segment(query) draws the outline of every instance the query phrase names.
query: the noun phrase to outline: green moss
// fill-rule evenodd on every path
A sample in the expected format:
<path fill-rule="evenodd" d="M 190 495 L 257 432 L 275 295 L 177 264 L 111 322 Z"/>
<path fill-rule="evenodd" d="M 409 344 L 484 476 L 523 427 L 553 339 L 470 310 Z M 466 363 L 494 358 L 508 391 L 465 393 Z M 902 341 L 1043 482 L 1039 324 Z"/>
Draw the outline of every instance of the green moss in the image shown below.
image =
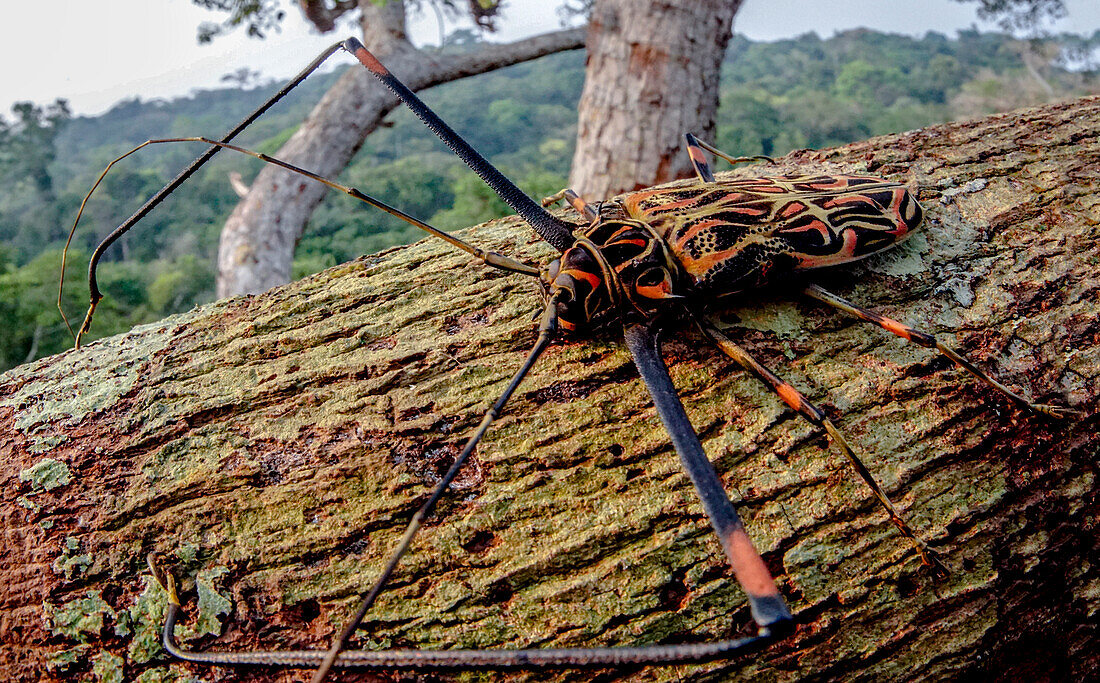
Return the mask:
<path fill-rule="evenodd" d="M 128 655 L 131 662 L 138 663 L 148 662 L 163 652 L 160 639 L 161 631 L 167 608 L 167 594 L 150 575 L 142 578 L 146 584 L 144 591 L 139 595 L 134 604 L 128 611 L 128 627 L 134 635 L 129 647 Z"/>
<path fill-rule="evenodd" d="M 46 364 L 28 364 L 13 369 L 6 376 L 17 389 L 0 399 L 0 407 L 11 407 L 15 412 L 14 428 L 31 438 L 30 450 L 35 453 L 49 450 L 68 439 L 64 429 L 66 425 L 76 424 L 88 414 L 109 408 L 138 384 L 148 364 L 172 342 L 176 324 L 184 324 L 194 317 L 193 312 L 148 325 L 135 327 L 125 337 L 140 342 L 127 344 L 111 343 L 92 344 Z M 22 376 L 33 377 L 34 381 L 18 382 Z"/>
<path fill-rule="evenodd" d="M 53 632 L 82 643 L 93 637 L 97 637 L 104 627 L 107 618 L 114 619 L 117 613 L 103 600 L 100 590 L 90 590 L 85 593 L 85 597 L 72 600 L 60 606 L 55 606 L 48 602 L 43 603 L 44 612 L 47 623 Z"/>
<path fill-rule="evenodd" d="M 927 270 L 928 266 L 923 258 L 922 253 L 931 251 L 926 237 L 923 233 L 918 232 L 902 243 L 880 254 L 868 259 L 866 267 L 872 271 L 895 277 L 901 277 L 917 275 Z"/>
<path fill-rule="evenodd" d="M 42 453 L 47 452 L 59 445 L 69 440 L 68 436 L 64 434 L 51 434 L 38 437 L 34 440 L 28 450 L 30 453 Z"/>
<path fill-rule="evenodd" d="M 55 572 L 64 576 L 66 580 L 71 580 L 84 572 L 92 563 L 92 559 L 90 555 L 85 554 L 75 555 L 71 555 L 66 551 L 54 561 L 52 567 Z"/>
<path fill-rule="evenodd" d="M 734 310 L 738 318 L 737 326 L 772 333 L 781 338 L 788 338 L 801 339 L 806 337 L 806 326 L 805 321 L 795 305 L 789 302 L 770 302 L 758 304 L 739 306 Z"/>
<path fill-rule="evenodd" d="M 181 563 L 187 566 L 195 564 L 198 558 L 199 547 L 193 544 L 187 543 L 182 545 L 177 549 L 176 554 Z"/>
<path fill-rule="evenodd" d="M 105 343 L 91 344 L 43 367 L 31 363 L 11 370 L 8 377 L 18 379 L 22 374 L 45 373 L 36 377 L 44 382 L 27 382 L 9 395 L 0 400 L 0 407 L 8 406 L 16 408 L 15 428 L 27 434 L 46 425 L 78 421 L 90 413 L 108 408 L 140 382 L 144 366 L 172 341 L 174 327 L 196 317 L 192 312 L 134 328 L 122 337 L 132 339 L 140 339 L 142 343 Z M 43 385 L 51 388 L 42 393 Z M 111 368 L 108 373 L 103 372 L 104 367 Z"/>
<path fill-rule="evenodd" d="M 194 619 L 192 628 L 195 633 L 199 634 L 220 635 L 222 627 L 222 622 L 220 617 L 228 615 L 232 609 L 232 601 L 218 593 L 213 585 L 216 580 L 228 573 L 228 567 L 217 567 L 201 571 L 196 577 L 196 588 L 198 596 L 198 616 Z"/>
<path fill-rule="evenodd" d="M 73 475 L 66 464 L 51 458 L 45 458 L 29 468 L 22 470 L 19 475 L 21 481 L 30 483 L 35 490 L 43 490 L 48 491 L 71 483 Z"/>
<path fill-rule="evenodd" d="M 135 679 L 135 683 L 201 683 L 202 679 L 196 677 L 180 667 L 176 666 L 169 667 L 158 667 L 144 671 Z"/>
<path fill-rule="evenodd" d="M 55 674 L 64 673 L 70 669 L 76 664 L 84 660 L 92 646 L 86 645 L 81 645 L 76 647 L 59 651 L 52 653 L 46 657 L 45 662 L 46 669 L 50 672 Z"/>
<path fill-rule="evenodd" d="M 120 637 L 129 636 L 132 632 L 132 620 L 129 611 L 118 612 L 114 629 L 114 634 Z"/>
<path fill-rule="evenodd" d="M 92 672 L 100 683 L 123 683 L 124 679 L 124 659 L 120 656 L 111 653 L 106 651 L 102 651 L 92 657 L 93 666 Z"/>

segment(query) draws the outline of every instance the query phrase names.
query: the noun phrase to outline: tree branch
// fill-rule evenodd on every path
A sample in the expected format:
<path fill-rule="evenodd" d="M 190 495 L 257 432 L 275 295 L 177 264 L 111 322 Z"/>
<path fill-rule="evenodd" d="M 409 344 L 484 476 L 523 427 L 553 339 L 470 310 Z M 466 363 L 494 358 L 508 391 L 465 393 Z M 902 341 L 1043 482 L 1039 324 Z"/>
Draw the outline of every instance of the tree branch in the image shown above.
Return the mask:
<path fill-rule="evenodd" d="M 448 56 L 444 58 L 425 53 L 433 63 L 433 73 L 421 79 L 416 89 L 422 89 L 516 64 L 559 52 L 584 47 L 585 28 L 578 27 L 541 34 L 509 43 L 484 43 L 477 51 Z"/>
<path fill-rule="evenodd" d="M 313 210 L 325 194 L 324 186 L 301 178 L 287 178 L 286 174 L 271 167 L 263 169 L 251 186 L 252 190 L 234 211 L 223 230 L 219 252 L 218 296 L 261 292 L 289 281 L 294 249 Z M 383 88 L 362 68 L 348 71 L 321 101 L 296 133 L 275 156 L 323 175 L 335 177 L 346 166 L 365 138 L 397 104 L 396 98 Z M 505 44 L 485 44 L 475 52 L 444 56 L 417 50 L 388 30 L 383 8 L 377 12 L 383 18 L 372 23 L 370 35 L 377 44 L 367 46 L 384 57 L 388 67 L 414 91 L 565 50 L 584 46 L 584 28 L 560 30 Z"/>
<path fill-rule="evenodd" d="M 1100 97 L 872 139 L 834 150 L 793 152 L 766 172 L 873 174 L 918 184 L 927 222 L 905 245 L 863 264 L 814 274 L 825 288 L 950 340 L 981 365 L 1040 401 L 1072 405 L 1086 414 L 1079 422 L 1056 423 L 1025 415 L 928 351 L 809 302 L 758 291 L 723 314 L 728 334 L 830 413 L 918 532 L 940 552 L 952 575 L 935 582 L 822 433 L 794 417 L 782 402 L 689 330 L 672 332 L 664 345 L 669 369 L 702 442 L 801 624 L 794 636 L 749 658 L 675 669 L 683 680 L 1093 680 L 1100 675 L 1097 620 L 1100 406 L 1100 210 L 1094 182 L 1100 174 Z M 157 642 L 166 596 L 148 579 L 144 556 L 152 550 L 185 581 L 186 646 L 203 649 L 324 648 L 377 571 L 415 509 L 527 353 L 540 296 L 531 282 L 478 266 L 443 243 L 425 241 L 347 263 L 264 295 L 223 301 L 0 374 L 0 513 L 5 533 L 0 554 L 0 678 L 17 681 L 74 680 L 92 671 L 168 678 Z M 725 639 L 749 623 L 747 608 L 617 333 L 555 343 L 523 384 L 364 625 L 361 641 L 424 647 L 543 647 Z M 554 255 L 512 217 L 468 230 L 478 246 L 536 262 Z M 176 671 L 215 681 L 289 680 L 289 675 L 175 664 Z M 551 672 L 534 676 L 547 681 L 633 680 L 639 672 L 630 669 Z"/>
<path fill-rule="evenodd" d="M 335 28 L 335 21 L 348 12 L 358 9 L 359 5 L 358 0 L 339 0 L 330 6 L 322 0 L 297 0 L 305 18 L 323 33 L 331 31 Z"/>

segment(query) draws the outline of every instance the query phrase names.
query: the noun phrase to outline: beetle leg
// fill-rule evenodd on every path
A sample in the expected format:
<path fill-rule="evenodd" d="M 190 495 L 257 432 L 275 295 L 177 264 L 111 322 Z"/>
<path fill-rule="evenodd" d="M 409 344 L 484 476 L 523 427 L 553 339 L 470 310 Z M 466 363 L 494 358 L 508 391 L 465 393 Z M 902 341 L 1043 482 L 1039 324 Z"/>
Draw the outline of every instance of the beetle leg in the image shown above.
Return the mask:
<path fill-rule="evenodd" d="M 707 183 L 715 182 L 715 178 L 704 153 L 702 145 L 695 136 L 690 133 L 685 133 L 685 139 L 688 153 L 696 174 L 702 182 Z"/>
<path fill-rule="evenodd" d="M 544 207 L 548 207 L 555 203 L 564 199 L 579 213 L 587 220 L 592 221 L 598 217 L 598 213 L 592 205 L 588 203 L 570 188 L 565 188 L 552 195 L 542 199 L 540 203 Z"/>
<path fill-rule="evenodd" d="M 721 538 L 739 579 L 750 594 L 751 609 L 759 627 L 757 635 L 707 643 L 629 647 L 468 650 L 345 650 L 348 641 L 403 557 L 424 519 L 430 514 L 464 462 L 548 344 L 556 328 L 558 294 L 553 295 L 543 311 L 538 340 L 521 367 L 423 506 L 418 510 L 367 597 L 363 599 L 355 615 L 329 650 L 300 650 L 197 652 L 183 649 L 176 641 L 174 630 L 182 609 L 172 574 L 157 569 L 151 553 L 147 559 L 154 579 L 169 595 L 162 635 L 163 648 L 173 656 L 188 662 L 232 666 L 318 667 L 312 681 L 323 682 L 332 667 L 363 669 L 400 668 L 443 669 L 529 668 L 697 663 L 757 650 L 792 631 L 793 621 L 760 556 L 756 553 L 683 411 L 657 350 L 652 331 L 637 325 L 627 329 L 626 338 L 663 418 L 669 425 L 686 425 L 686 429 L 674 429 L 673 440 L 701 492 L 706 491 L 703 502 L 715 525 L 726 533 Z M 684 456 L 684 443 L 691 452 Z M 675 413 L 668 423 L 669 412 Z"/>
<path fill-rule="evenodd" d="M 791 385 L 783 380 L 711 324 L 700 321 L 700 326 L 722 351 L 759 379 L 771 389 L 789 406 L 813 425 L 823 427 L 846 457 L 851 465 L 872 491 L 890 519 L 903 535 L 911 540 L 920 555 L 922 562 L 940 576 L 945 576 L 948 572 L 936 555 L 918 536 L 896 509 L 885 492 L 865 465 L 856 454 L 846 438 L 820 408 L 813 404 Z"/>
<path fill-rule="evenodd" d="M 700 140 L 690 133 L 686 133 L 685 138 L 689 155 L 697 175 L 701 181 L 707 183 L 716 181 L 704 154 L 704 150 L 708 151 L 716 156 L 725 160 L 732 165 L 753 161 L 766 161 L 772 164 L 778 163 L 774 158 L 764 155 L 756 155 L 741 157 L 732 157 L 711 145 Z"/>
<path fill-rule="evenodd" d="M 792 617 L 765 563 L 754 547 L 712 464 L 708 459 L 679 399 L 660 353 L 655 331 L 642 324 L 629 324 L 625 331 L 625 339 L 644 384 L 649 391 L 661 420 L 710 520 L 734 572 L 735 577 L 747 594 L 752 615 L 762 635 L 776 636 L 792 627 Z"/>
<path fill-rule="evenodd" d="M 314 180 L 345 193 L 353 198 L 386 212 L 439 238 L 468 253 L 487 265 L 508 271 L 539 277 L 539 268 L 493 252 L 489 252 L 433 227 L 352 187 L 346 186 L 279 159 L 225 142 L 231 135 L 221 141 L 200 137 L 167 138 L 147 140 L 111 161 L 101 173 L 83 200 L 69 234 L 69 241 L 73 237 L 87 203 L 115 164 L 144 148 L 153 145 L 188 142 L 201 142 L 211 145 L 208 151 L 194 161 L 190 167 L 148 201 L 144 206 L 101 242 L 93 253 L 89 267 L 90 304 L 82 324 L 75 333 L 75 345 L 79 347 L 82 336 L 87 332 L 98 303 L 103 298 L 97 283 L 97 271 L 99 260 L 106 249 L 186 178 L 185 174 L 193 172 L 213 154 L 210 150 L 228 149 L 253 157 Z M 61 279 L 58 296 L 59 306 L 61 300 L 67 251 L 63 251 Z M 70 325 L 66 317 L 65 324 Z"/>
<path fill-rule="evenodd" d="M 993 378 L 950 347 L 937 340 L 933 335 L 919 330 L 859 306 L 816 285 L 810 285 L 803 291 L 808 296 L 852 315 L 864 321 L 872 323 L 902 338 L 924 347 L 936 350 L 976 377 L 1021 406 L 1034 412 L 1056 418 L 1066 418 L 1080 415 L 1080 411 L 1060 406 L 1035 403 L 1014 392 L 1005 385 Z"/>
<path fill-rule="evenodd" d="M 361 601 L 355 614 L 332 645 L 312 678 L 312 683 L 321 683 L 355 633 L 367 612 L 382 591 L 410 546 L 425 519 L 432 513 L 438 500 L 443 496 L 467 459 L 492 423 L 502 412 L 507 403 L 551 341 L 558 327 L 557 308 L 561 295 L 561 290 L 557 290 L 549 299 L 541 316 L 537 341 L 503 393 L 486 414 L 477 428 L 427 501 L 415 513 L 404 534 L 372 588 Z"/>
<path fill-rule="evenodd" d="M 477 173 L 488 186 L 517 213 L 545 240 L 561 252 L 572 246 L 574 239 L 572 232 L 575 226 L 552 215 L 525 194 L 443 121 L 410 89 L 395 76 L 356 38 L 349 38 L 342 43 L 343 48 L 357 58 L 363 66 L 402 101 L 448 147 L 473 170 Z"/>
<path fill-rule="evenodd" d="M 208 161 L 220 148 L 213 144 L 183 170 L 105 238 L 100 243 L 93 252 L 89 264 L 89 279 L 90 303 L 82 324 L 73 335 L 75 347 L 79 348 L 82 335 L 87 332 L 98 303 L 104 297 L 98 286 L 97 273 L 98 264 L 105 250 L 130 229 Z M 317 69 L 333 54 L 342 47 L 343 43 L 336 43 L 327 48 L 283 87 L 222 137 L 220 142 L 227 143 L 278 102 Z M 66 315 L 61 307 L 68 250 L 87 202 L 113 164 L 151 143 L 146 142 L 111 162 L 101 174 L 81 204 L 63 249 L 58 291 L 58 308 L 70 332 L 73 332 Z"/>
<path fill-rule="evenodd" d="M 360 670 L 399 669 L 446 670 L 478 670 L 485 679 L 485 669 L 521 669 L 574 668 L 589 666 L 615 667 L 699 663 L 757 651 L 788 632 L 790 623 L 785 631 L 776 626 L 757 635 L 713 642 L 657 645 L 584 648 L 453 650 L 392 649 L 388 650 L 342 650 L 332 664 L 335 668 Z M 182 612 L 174 577 L 170 572 L 162 572 L 149 561 L 153 579 L 168 595 L 161 640 L 163 648 L 172 656 L 185 661 L 206 665 L 294 668 L 313 668 L 321 664 L 327 654 L 322 650 L 282 650 L 198 652 L 182 648 L 175 638 L 175 628 Z"/>

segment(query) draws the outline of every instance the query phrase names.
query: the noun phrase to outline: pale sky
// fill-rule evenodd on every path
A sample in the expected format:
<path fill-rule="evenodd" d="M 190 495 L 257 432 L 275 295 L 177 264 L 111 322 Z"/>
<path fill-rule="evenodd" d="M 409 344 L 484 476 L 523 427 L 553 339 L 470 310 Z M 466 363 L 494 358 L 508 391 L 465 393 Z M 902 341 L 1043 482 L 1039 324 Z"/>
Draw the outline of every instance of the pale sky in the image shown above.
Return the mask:
<path fill-rule="evenodd" d="M 51 102 L 58 97 L 68 98 L 75 113 L 96 114 L 127 97 L 150 99 L 184 95 L 195 88 L 221 88 L 220 76 L 244 67 L 261 71 L 264 78 L 284 78 L 296 72 L 324 47 L 354 33 L 348 25 L 324 36 L 308 30 L 293 3 L 286 3 L 288 16 L 281 31 L 262 41 L 244 37 L 243 32 L 216 39 L 212 45 L 200 46 L 195 42 L 196 28 L 200 22 L 217 20 L 218 16 L 192 5 L 191 0 L 57 0 L 48 3 L 2 0 L 6 4 L 0 35 L 0 114 L 7 114 L 15 101 Z M 916 35 L 932 30 L 950 35 L 973 24 L 988 30 L 996 27 L 978 22 L 973 5 L 944 0 L 747 0 L 735 21 L 735 30 L 757 40 L 773 40 L 815 31 L 826 38 L 837 31 L 860 27 Z M 500 31 L 491 39 L 505 41 L 557 28 L 556 0 L 508 0 Z M 1068 0 L 1069 16 L 1052 30 L 1089 34 L 1100 28 L 1100 3 L 1095 0 Z M 411 21 L 412 40 L 419 44 L 438 42 L 438 27 L 433 13 Z M 337 63 L 350 63 L 351 58 L 339 55 Z"/>

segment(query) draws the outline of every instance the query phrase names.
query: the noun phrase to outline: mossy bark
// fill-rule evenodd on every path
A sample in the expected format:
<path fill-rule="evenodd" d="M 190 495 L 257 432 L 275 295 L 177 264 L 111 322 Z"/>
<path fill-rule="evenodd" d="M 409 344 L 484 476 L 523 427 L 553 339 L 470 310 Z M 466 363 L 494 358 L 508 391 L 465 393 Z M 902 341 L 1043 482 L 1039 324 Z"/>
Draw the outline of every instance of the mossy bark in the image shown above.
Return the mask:
<path fill-rule="evenodd" d="M 1100 270 L 1100 99 L 1093 98 L 785 157 L 780 171 L 865 172 L 917 182 L 928 217 L 924 231 L 890 254 L 854 267 L 820 274 L 819 283 L 859 302 L 940 334 L 1010 384 L 1045 402 L 1070 404 L 1086 415 L 1068 424 L 1027 415 L 929 352 L 804 300 L 763 293 L 722 314 L 731 334 L 833 414 L 906 515 L 953 569 L 948 580 L 933 580 L 826 439 L 688 329 L 666 336 L 671 373 L 707 449 L 800 620 L 794 636 L 748 659 L 674 668 L 508 675 L 518 679 L 732 680 L 1085 679 L 1100 675 L 1096 645 L 1100 584 L 1096 537 Z M 323 647 L 374 575 L 408 519 L 531 345 L 539 295 L 532 281 L 485 269 L 436 241 L 426 241 L 357 260 L 263 295 L 222 301 L 0 375 L 0 474 L 4 541 L 0 548 L 0 675 L 9 680 L 85 677 L 96 679 L 296 680 L 293 674 L 181 666 L 168 660 L 155 641 L 165 597 L 148 579 L 143 558 L 152 550 L 189 581 L 186 645 L 198 648 Z M 622 345 L 610 332 L 555 344 L 537 366 L 441 507 L 447 518 L 425 529 L 362 633 L 368 644 L 457 647 L 617 644 L 715 639 L 746 628 L 748 612 Z M 552 255 L 517 219 L 502 219 L 465 233 L 480 246 L 541 262 Z"/>

